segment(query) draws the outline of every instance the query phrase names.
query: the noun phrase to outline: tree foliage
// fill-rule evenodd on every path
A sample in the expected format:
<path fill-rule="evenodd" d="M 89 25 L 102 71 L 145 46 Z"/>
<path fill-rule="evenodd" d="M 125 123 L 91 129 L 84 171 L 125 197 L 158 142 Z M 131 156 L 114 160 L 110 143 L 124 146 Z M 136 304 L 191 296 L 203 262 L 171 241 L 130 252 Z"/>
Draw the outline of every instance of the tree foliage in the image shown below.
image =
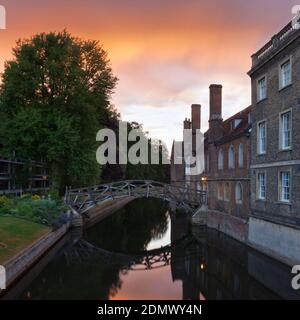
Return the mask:
<path fill-rule="evenodd" d="M 100 167 L 97 163 L 95 157 L 96 143 L 95 139 L 97 131 L 108 124 L 115 123 L 118 115 L 110 103 L 110 97 L 117 83 L 117 79 L 113 74 L 106 52 L 97 41 L 85 41 L 71 36 L 67 31 L 56 33 L 41 33 L 29 39 L 19 40 L 13 51 L 13 60 L 6 62 L 0 89 L 0 115 L 1 119 L 0 138 L 0 143 L 4 145 L 8 154 L 15 152 L 17 156 L 33 159 L 42 159 L 51 165 L 52 180 L 58 189 L 67 184 L 72 185 L 90 184 L 98 182 L 100 175 Z"/>

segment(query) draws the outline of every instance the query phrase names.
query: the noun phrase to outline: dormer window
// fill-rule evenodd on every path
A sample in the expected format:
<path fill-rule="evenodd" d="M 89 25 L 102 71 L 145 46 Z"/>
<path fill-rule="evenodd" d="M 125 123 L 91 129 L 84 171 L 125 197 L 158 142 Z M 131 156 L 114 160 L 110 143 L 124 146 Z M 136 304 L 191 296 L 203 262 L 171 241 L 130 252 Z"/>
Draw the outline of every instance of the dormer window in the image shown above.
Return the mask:
<path fill-rule="evenodd" d="M 231 121 L 231 130 L 233 130 L 237 128 L 242 121 L 242 119 L 235 119 Z"/>

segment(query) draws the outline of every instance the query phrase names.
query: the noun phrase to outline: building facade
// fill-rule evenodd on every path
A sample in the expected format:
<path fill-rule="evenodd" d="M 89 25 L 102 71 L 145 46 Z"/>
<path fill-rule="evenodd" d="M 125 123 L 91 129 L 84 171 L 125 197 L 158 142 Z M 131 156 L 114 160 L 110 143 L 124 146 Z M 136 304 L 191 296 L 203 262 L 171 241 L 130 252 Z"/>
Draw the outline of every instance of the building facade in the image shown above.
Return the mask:
<path fill-rule="evenodd" d="M 173 174 L 177 173 L 184 181 L 193 181 L 208 193 L 207 225 L 223 232 L 273 257 L 291 265 L 300 264 L 300 98 L 300 29 L 294 29 L 292 22 L 286 26 L 252 56 L 252 67 L 248 73 L 251 78 L 252 105 L 224 121 L 222 117 L 222 85 L 210 85 L 209 129 L 205 134 L 205 170 L 200 176 L 187 177 L 186 165 L 178 170 L 173 169 Z M 192 119 L 184 121 L 184 127 L 190 128 L 195 121 L 192 113 Z M 194 112 L 198 122 L 201 116 Z"/>
<path fill-rule="evenodd" d="M 248 218 L 250 211 L 250 178 L 249 174 L 250 158 L 250 131 L 251 127 L 250 118 L 250 106 L 224 121 L 222 117 L 222 85 L 210 85 L 209 129 L 205 134 L 205 170 L 200 179 L 202 182 L 202 188 L 208 191 L 208 210 L 207 225 L 222 231 L 239 240 L 246 241 L 248 232 L 247 225 Z"/>
<path fill-rule="evenodd" d="M 241 241 L 246 241 L 248 229 L 247 228 L 248 216 L 250 212 L 250 178 L 249 174 L 250 154 L 250 107 L 245 109 L 224 121 L 222 118 L 222 85 L 210 85 L 209 128 L 204 135 L 204 171 L 197 175 L 189 175 L 190 167 L 183 162 L 176 165 L 172 160 L 171 167 L 171 183 L 179 185 L 184 184 L 207 192 L 208 196 L 207 211 L 207 222 L 208 226 L 222 231 Z M 195 138 L 196 130 L 200 130 L 201 126 L 201 105 L 191 105 L 191 119 L 185 119 L 183 126 L 184 129 L 192 129 L 193 139 L 192 144 L 193 156 L 195 152 Z M 174 144 L 173 144 L 171 160 L 174 158 Z"/>
<path fill-rule="evenodd" d="M 251 78 L 252 94 L 252 116 L 253 124 L 251 136 L 251 205 L 252 213 L 249 226 L 249 241 L 271 255 L 282 257 L 286 261 L 300 261 L 300 248 L 299 244 L 300 232 L 300 111 L 300 30 L 294 30 L 291 22 L 252 56 L 252 67 L 248 74 Z"/>

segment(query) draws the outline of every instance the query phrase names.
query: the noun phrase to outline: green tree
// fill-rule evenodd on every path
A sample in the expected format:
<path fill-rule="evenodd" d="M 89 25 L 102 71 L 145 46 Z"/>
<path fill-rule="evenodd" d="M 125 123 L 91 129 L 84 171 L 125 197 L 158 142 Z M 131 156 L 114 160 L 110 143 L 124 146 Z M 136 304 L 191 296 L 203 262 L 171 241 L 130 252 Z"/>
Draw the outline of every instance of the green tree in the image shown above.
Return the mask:
<path fill-rule="evenodd" d="M 97 41 L 85 41 L 71 36 L 67 31 L 56 33 L 41 33 L 29 39 L 19 40 L 13 51 L 13 60 L 6 62 L 0 89 L 0 143 L 4 145 L 8 155 L 14 152 L 19 156 L 37 160 L 42 159 L 50 165 L 53 185 L 61 191 L 65 185 L 86 185 L 98 182 L 101 168 L 96 161 L 95 154 L 97 146 L 95 139 L 98 130 L 110 123 L 116 123 L 118 115 L 110 103 L 110 98 L 118 80 L 113 74 L 106 52 Z"/>

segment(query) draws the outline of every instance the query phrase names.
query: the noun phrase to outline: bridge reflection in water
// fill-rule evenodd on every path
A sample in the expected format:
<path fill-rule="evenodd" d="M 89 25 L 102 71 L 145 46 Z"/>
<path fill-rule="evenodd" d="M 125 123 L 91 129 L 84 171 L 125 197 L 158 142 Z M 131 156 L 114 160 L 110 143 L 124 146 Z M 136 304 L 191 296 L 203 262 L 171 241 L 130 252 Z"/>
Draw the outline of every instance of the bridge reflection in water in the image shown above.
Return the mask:
<path fill-rule="evenodd" d="M 151 199 L 138 199 L 80 234 L 72 233 L 61 242 L 36 267 L 9 292 L 6 298 L 39 299 L 282 299 L 300 299 L 299 292 L 292 290 L 290 268 L 254 251 L 230 238 L 217 232 L 203 228 L 190 228 L 186 215 L 169 213 L 167 202 Z"/>

